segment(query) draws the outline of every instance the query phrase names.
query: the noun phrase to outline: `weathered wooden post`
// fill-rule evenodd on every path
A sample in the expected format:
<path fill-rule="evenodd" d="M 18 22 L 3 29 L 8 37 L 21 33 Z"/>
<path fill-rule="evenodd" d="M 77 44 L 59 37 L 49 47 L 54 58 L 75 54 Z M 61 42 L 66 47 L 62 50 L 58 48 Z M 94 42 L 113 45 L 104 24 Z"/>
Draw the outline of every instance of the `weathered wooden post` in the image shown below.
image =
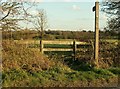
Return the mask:
<path fill-rule="evenodd" d="M 40 51 L 43 55 L 44 52 L 43 51 L 43 40 L 41 38 L 40 43 Z"/>
<path fill-rule="evenodd" d="M 95 63 L 96 67 L 100 66 L 98 65 L 99 53 L 99 2 L 97 0 L 95 3 L 95 7 L 93 7 L 93 11 L 95 11 L 95 40 L 94 49 L 95 47 L 94 51 L 94 55 Z"/>
<path fill-rule="evenodd" d="M 76 49 L 77 47 L 76 42 L 77 41 L 73 40 L 73 48 L 74 60 L 76 60 Z"/>

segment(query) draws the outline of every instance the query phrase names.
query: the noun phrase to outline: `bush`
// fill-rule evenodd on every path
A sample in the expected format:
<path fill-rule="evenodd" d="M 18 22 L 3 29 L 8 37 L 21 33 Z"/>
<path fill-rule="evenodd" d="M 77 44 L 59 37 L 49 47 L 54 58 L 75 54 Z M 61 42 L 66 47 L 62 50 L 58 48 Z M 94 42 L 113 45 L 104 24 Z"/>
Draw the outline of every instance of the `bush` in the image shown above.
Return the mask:
<path fill-rule="evenodd" d="M 21 69 L 31 72 L 37 71 L 46 70 L 51 67 L 54 63 L 55 62 L 51 61 L 47 58 L 41 54 L 40 53 L 39 51 L 30 49 L 31 48 L 27 48 L 23 45 L 20 45 L 16 43 L 8 41 L 3 41 L 3 49 L 2 51 L 3 57 L 2 61 L 3 59 L 3 71 L 7 71 L 11 69 Z"/>

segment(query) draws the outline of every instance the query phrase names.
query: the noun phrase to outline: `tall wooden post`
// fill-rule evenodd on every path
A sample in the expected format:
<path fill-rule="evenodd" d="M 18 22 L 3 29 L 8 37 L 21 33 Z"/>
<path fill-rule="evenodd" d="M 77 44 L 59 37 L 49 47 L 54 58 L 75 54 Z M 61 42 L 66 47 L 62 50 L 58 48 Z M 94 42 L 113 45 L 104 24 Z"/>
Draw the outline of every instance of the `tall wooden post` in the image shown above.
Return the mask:
<path fill-rule="evenodd" d="M 95 47 L 94 54 L 95 63 L 96 67 L 100 66 L 98 65 L 99 53 L 99 2 L 97 2 L 99 1 L 95 2 L 95 42 L 94 47 L 95 45 L 94 49 Z"/>

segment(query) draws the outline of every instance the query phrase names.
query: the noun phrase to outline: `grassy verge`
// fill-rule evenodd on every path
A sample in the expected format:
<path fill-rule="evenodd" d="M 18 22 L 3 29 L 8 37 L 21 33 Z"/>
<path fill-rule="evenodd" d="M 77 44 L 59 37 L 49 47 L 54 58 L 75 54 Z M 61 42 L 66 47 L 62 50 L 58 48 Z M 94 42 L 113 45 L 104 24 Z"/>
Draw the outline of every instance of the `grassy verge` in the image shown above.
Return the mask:
<path fill-rule="evenodd" d="M 103 82 L 111 83 L 111 78 L 117 78 L 120 73 L 120 69 L 118 68 L 101 69 L 97 69 L 92 67 L 88 64 L 73 60 L 69 58 L 65 60 L 61 61 L 61 55 L 55 55 L 48 58 L 39 53 L 39 51 L 34 51 L 30 49 L 32 48 L 27 48 L 18 44 L 6 41 L 3 41 L 3 48 L 2 52 L 3 56 L 3 68 L 2 73 L 3 87 L 28 87 L 26 86 L 33 87 L 67 87 L 71 87 L 94 86 L 92 87 L 99 86 L 100 83 L 102 86 Z M 97 85 L 92 85 L 95 84 Z"/>
<path fill-rule="evenodd" d="M 99 82 L 95 80 L 101 80 L 101 79 L 108 82 L 109 84 L 110 80 L 108 79 L 115 77 L 117 77 L 117 74 L 115 72 L 119 70 L 115 69 L 114 68 L 114 72 L 108 71 L 110 70 L 100 69 L 95 69 L 91 71 L 75 71 L 63 66 L 60 67 L 56 66 L 52 68 L 51 69 L 37 72 L 30 73 L 22 70 L 11 70 L 8 72 L 3 72 L 3 86 L 7 87 L 12 86 L 18 86 L 16 87 L 23 86 L 27 86 L 32 87 L 36 86 L 43 87 L 53 87 L 60 86 L 58 87 L 62 86 L 63 87 L 70 86 L 68 87 L 73 86 L 79 86 L 77 85 L 81 86 L 81 84 L 79 84 L 82 80 L 82 83 L 86 83 L 86 82 L 88 83 L 90 81 Z M 71 84 L 73 85 L 68 85 Z M 86 84 L 85 86 L 87 86 Z"/>

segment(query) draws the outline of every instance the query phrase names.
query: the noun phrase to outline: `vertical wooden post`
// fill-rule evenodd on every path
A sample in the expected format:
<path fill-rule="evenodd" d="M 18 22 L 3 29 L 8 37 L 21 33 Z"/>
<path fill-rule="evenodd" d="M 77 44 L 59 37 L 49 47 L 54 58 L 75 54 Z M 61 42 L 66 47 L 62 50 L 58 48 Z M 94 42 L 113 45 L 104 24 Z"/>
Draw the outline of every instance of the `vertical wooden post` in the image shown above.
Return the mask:
<path fill-rule="evenodd" d="M 76 59 L 76 49 L 77 47 L 76 42 L 77 41 L 73 40 L 73 48 L 74 60 Z"/>
<path fill-rule="evenodd" d="M 96 67 L 100 66 L 98 65 L 99 53 L 99 2 L 97 2 L 99 1 L 95 2 L 95 42 L 94 47 L 95 45 L 94 55 L 95 63 Z"/>
<path fill-rule="evenodd" d="M 43 40 L 41 38 L 40 43 L 40 51 L 43 55 L 44 52 L 43 51 Z"/>

